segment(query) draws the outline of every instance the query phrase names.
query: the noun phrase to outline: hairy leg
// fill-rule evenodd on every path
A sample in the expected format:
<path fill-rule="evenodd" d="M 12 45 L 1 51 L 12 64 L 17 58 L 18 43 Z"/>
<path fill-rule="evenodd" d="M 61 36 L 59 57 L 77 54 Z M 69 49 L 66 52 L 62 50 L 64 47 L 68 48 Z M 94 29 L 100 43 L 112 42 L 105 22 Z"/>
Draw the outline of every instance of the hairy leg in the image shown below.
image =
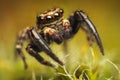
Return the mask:
<path fill-rule="evenodd" d="M 20 31 L 17 37 L 17 39 L 15 49 L 15 55 L 16 55 L 19 54 L 23 61 L 25 69 L 27 68 L 27 65 L 24 54 L 23 53 L 22 49 L 24 41 L 28 39 L 27 32 L 29 29 L 29 27 L 26 28 L 22 31 Z M 17 56 L 15 56 L 15 57 L 16 57 Z"/>
<path fill-rule="evenodd" d="M 38 53 L 35 49 L 34 51 L 34 46 L 30 44 L 26 47 L 26 51 L 37 60 L 42 64 L 47 66 L 54 67 L 54 65 L 49 62 L 44 60 Z"/>

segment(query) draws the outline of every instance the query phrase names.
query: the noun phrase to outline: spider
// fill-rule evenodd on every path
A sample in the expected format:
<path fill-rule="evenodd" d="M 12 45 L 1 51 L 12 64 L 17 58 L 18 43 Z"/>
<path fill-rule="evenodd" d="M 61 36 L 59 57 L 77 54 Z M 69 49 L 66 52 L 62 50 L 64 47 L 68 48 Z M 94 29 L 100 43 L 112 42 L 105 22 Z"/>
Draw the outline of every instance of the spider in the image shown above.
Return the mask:
<path fill-rule="evenodd" d="M 70 15 L 68 19 L 63 19 L 63 13 L 64 13 L 63 9 L 59 8 L 53 8 L 51 9 L 46 11 L 38 15 L 37 16 L 36 26 L 30 27 L 26 27 L 24 30 L 20 31 L 17 37 L 16 45 L 15 47 L 16 53 L 20 55 L 23 61 L 25 69 L 26 68 L 28 67 L 22 49 L 24 41 L 29 40 L 29 42 L 26 48 L 26 51 L 32 56 L 39 62 L 44 65 L 52 67 L 54 67 L 54 65 L 48 61 L 44 60 L 42 56 L 40 56 L 39 52 L 43 51 L 45 53 L 55 61 L 59 64 L 62 65 L 63 65 L 63 63 L 53 52 L 49 46 L 52 42 L 54 42 L 58 44 L 60 44 L 64 41 L 73 38 L 76 33 L 78 32 L 79 28 L 80 28 L 86 32 L 87 34 L 87 39 L 91 47 L 94 41 L 95 42 L 99 45 L 100 51 L 104 56 L 104 51 L 101 40 L 97 31 L 94 25 L 86 14 L 86 13 L 81 10 L 77 10 Z"/>

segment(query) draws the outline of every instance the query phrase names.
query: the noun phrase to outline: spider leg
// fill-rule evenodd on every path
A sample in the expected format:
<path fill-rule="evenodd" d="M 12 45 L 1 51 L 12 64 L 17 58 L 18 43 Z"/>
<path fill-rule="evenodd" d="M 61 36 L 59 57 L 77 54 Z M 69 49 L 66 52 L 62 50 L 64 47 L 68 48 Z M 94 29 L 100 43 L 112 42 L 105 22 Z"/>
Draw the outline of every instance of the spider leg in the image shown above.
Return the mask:
<path fill-rule="evenodd" d="M 36 30 L 34 28 L 30 31 L 28 31 L 29 36 L 34 44 L 40 49 L 38 50 L 42 50 L 43 51 L 54 60 L 61 65 L 63 65 L 63 64 L 59 59 L 52 51 L 49 47 L 49 45 L 47 43 L 40 34 L 38 34 Z"/>
<path fill-rule="evenodd" d="M 26 51 L 32 56 L 36 59 L 42 64 L 47 66 L 54 67 L 54 65 L 53 65 L 49 62 L 44 60 L 38 53 L 39 52 L 35 50 L 35 46 L 31 45 L 32 44 L 28 44 L 27 48 L 26 46 Z"/>
<path fill-rule="evenodd" d="M 70 23 L 72 28 L 72 33 L 73 35 L 78 32 L 79 28 L 81 27 L 87 34 L 87 38 L 89 42 L 90 46 L 92 45 L 94 41 L 96 41 L 99 47 L 102 54 L 104 55 L 104 51 L 102 43 L 98 33 L 95 27 L 95 26 L 91 21 L 87 15 L 82 11 L 75 11 L 74 14 L 72 14 L 69 18 Z"/>
<path fill-rule="evenodd" d="M 16 58 L 17 54 L 19 54 L 23 61 L 25 69 L 28 67 L 26 62 L 25 57 L 22 50 L 23 44 L 26 39 L 27 41 L 28 36 L 27 38 L 27 31 L 29 28 L 28 27 L 26 28 L 22 31 L 19 32 L 16 43 L 15 49 L 15 53 L 16 57 L 15 55 Z"/>

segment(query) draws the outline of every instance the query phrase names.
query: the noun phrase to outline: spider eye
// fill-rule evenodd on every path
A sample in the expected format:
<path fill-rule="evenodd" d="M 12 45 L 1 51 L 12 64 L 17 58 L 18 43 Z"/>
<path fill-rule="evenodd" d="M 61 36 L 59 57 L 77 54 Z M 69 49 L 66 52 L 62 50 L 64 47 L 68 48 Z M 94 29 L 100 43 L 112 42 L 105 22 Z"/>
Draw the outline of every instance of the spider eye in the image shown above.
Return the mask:
<path fill-rule="evenodd" d="M 60 12 L 62 15 L 64 13 L 63 9 L 60 9 L 59 13 Z"/>
<path fill-rule="evenodd" d="M 46 18 L 46 19 L 48 22 L 52 20 L 52 16 L 48 15 Z"/>
<path fill-rule="evenodd" d="M 37 23 L 39 23 L 37 24 L 44 23 L 45 19 L 45 17 L 43 16 L 38 16 L 37 19 Z"/>
<path fill-rule="evenodd" d="M 59 18 L 61 16 L 57 13 L 55 13 L 54 16 L 55 18 Z"/>

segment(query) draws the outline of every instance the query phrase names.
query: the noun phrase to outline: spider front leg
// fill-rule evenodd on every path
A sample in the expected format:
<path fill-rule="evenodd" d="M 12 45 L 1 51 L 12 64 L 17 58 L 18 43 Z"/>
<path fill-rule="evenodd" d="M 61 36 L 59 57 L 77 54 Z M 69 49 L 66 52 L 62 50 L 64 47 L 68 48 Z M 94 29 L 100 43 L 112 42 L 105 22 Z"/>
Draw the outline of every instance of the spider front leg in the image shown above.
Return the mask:
<path fill-rule="evenodd" d="M 72 28 L 72 33 L 73 35 L 77 33 L 80 27 L 87 33 L 87 38 L 89 42 L 90 46 L 92 45 L 94 41 L 96 41 L 99 47 L 102 54 L 104 55 L 104 51 L 102 43 L 98 33 L 95 27 L 95 26 L 91 21 L 87 15 L 82 11 L 75 11 L 69 18 L 70 23 Z"/>
<path fill-rule="evenodd" d="M 43 51 L 54 60 L 61 65 L 63 65 L 63 64 L 55 54 L 53 53 L 48 44 L 41 35 L 37 32 L 35 28 L 32 28 L 32 29 L 28 31 L 28 35 L 31 40 L 31 43 L 35 45 L 37 47 L 35 48 L 39 48 L 36 50 L 40 50 Z M 34 56 L 38 61 L 37 54 L 35 54 L 33 50 L 31 52 L 30 49 L 28 46 L 27 50 L 29 53 L 34 54 L 36 55 Z M 40 60 L 39 59 L 39 61 L 40 61 Z M 43 62 L 43 64 L 44 64 L 44 63 Z M 46 63 L 46 65 L 47 65 L 47 64 Z"/>

